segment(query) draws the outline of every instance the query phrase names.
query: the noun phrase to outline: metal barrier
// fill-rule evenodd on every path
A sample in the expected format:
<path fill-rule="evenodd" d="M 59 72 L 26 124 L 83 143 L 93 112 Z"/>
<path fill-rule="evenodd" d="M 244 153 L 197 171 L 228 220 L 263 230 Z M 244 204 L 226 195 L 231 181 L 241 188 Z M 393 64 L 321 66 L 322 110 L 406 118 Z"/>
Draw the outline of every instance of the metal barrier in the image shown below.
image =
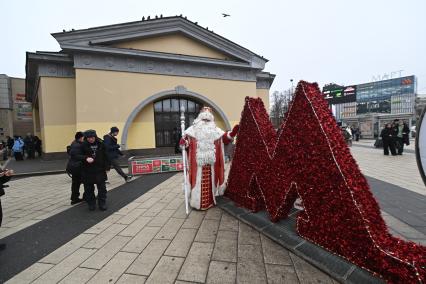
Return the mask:
<path fill-rule="evenodd" d="M 169 156 L 151 157 L 137 156 L 133 156 L 128 159 L 128 163 L 129 175 L 133 176 L 138 175 L 148 174 L 169 172 L 182 171 L 183 169 L 183 163 L 182 156 Z"/>

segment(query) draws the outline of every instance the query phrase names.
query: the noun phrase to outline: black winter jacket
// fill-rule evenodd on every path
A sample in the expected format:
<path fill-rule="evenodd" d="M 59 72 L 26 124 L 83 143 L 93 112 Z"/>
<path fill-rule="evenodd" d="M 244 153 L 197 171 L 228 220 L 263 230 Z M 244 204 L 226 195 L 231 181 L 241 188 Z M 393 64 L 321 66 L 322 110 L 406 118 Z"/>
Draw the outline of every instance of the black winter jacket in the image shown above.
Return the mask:
<path fill-rule="evenodd" d="M 92 144 L 86 141 L 83 142 L 82 147 L 82 152 L 85 158 L 83 163 L 82 170 L 82 183 L 94 184 L 104 182 L 107 178 L 106 173 L 110 168 L 110 163 L 107 155 L 105 146 L 102 140 L 98 139 Z M 94 163 L 89 163 L 85 160 L 89 157 L 94 159 Z"/>
<path fill-rule="evenodd" d="M 69 149 L 69 160 L 67 166 L 67 172 L 68 172 L 74 175 L 75 174 L 80 174 L 82 169 L 82 166 L 86 158 L 83 152 L 82 146 L 82 142 L 80 142 L 76 140 L 74 140 L 70 146 Z"/>
<path fill-rule="evenodd" d="M 119 148 L 120 148 L 120 145 L 118 145 L 117 140 L 116 138 L 109 134 L 108 134 L 103 137 L 103 138 L 109 160 L 113 160 L 118 158 L 123 155 Z"/>
<path fill-rule="evenodd" d="M 2 175 L 1 177 L 0 175 L 0 196 L 4 195 L 4 188 L 5 188 L 4 184 L 8 182 L 11 178 L 10 176 L 6 176 Z M 3 172 L 0 168 L 0 173 Z"/>
<path fill-rule="evenodd" d="M 390 141 L 388 140 L 392 139 L 393 135 L 393 128 L 387 128 L 385 127 L 381 132 L 380 136 L 381 136 L 383 140 Z"/>

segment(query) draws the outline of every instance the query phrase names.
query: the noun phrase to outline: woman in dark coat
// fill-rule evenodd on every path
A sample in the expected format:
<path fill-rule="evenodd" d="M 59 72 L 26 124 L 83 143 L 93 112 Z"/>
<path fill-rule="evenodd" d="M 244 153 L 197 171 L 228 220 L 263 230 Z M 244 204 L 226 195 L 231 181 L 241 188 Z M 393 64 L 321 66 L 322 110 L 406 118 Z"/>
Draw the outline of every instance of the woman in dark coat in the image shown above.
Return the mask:
<path fill-rule="evenodd" d="M 106 187 L 107 174 L 106 173 L 110 168 L 105 146 L 102 141 L 97 136 L 95 130 L 89 130 L 84 133 L 85 139 L 82 145 L 82 151 L 85 158 L 82 167 L 82 172 L 81 174 L 85 192 L 84 195 L 89 207 L 91 211 L 95 210 L 96 204 L 96 199 L 94 194 L 95 184 L 99 192 L 97 197 L 99 209 L 103 211 L 107 209 L 106 202 L 106 198 L 107 194 Z"/>
<path fill-rule="evenodd" d="M 13 170 L 4 169 L 4 170 L 0 168 L 0 197 L 4 195 L 5 194 L 4 189 L 4 188 L 8 186 L 3 185 L 8 182 L 13 174 L 14 173 Z M 1 228 L 3 213 L 2 214 L 1 198 L 0 200 L 0 226 Z M 6 245 L 0 243 L 0 251 L 5 249 Z"/>
<path fill-rule="evenodd" d="M 393 132 L 393 128 L 392 128 L 390 123 L 387 123 L 381 132 L 380 136 L 382 137 L 384 153 L 384 155 L 389 155 L 389 148 L 393 156 L 397 155 L 394 143 Z"/>

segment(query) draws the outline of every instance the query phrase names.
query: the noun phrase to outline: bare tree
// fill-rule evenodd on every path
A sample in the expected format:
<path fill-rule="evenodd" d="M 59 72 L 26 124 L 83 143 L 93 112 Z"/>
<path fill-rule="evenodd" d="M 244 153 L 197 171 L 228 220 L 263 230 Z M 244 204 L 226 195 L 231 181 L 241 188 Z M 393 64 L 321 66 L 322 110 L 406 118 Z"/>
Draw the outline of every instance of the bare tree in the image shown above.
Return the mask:
<path fill-rule="evenodd" d="M 272 123 L 275 128 L 279 128 L 280 125 L 282 121 L 285 117 L 288 110 L 291 102 L 293 98 L 293 93 L 292 89 L 287 89 L 289 90 L 281 91 L 282 92 L 277 91 L 273 92 L 272 96 L 271 97 L 271 101 L 270 118 Z"/>

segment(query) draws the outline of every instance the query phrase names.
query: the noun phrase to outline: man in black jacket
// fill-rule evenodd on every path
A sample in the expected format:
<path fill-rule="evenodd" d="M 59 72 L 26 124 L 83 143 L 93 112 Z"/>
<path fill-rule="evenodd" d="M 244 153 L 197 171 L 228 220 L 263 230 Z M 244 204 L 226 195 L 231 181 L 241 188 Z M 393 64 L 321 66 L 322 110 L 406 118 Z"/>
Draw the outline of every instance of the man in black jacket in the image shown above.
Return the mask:
<path fill-rule="evenodd" d="M 97 195 L 99 209 L 103 211 L 107 210 L 106 201 L 107 194 L 105 182 L 107 178 L 106 172 L 108 171 L 110 166 L 103 141 L 98 138 L 94 130 L 88 130 L 84 134 L 85 140 L 82 145 L 82 151 L 85 158 L 82 168 L 82 181 L 84 185 L 85 192 L 84 195 L 89 207 L 91 211 L 95 210 L 96 204 L 96 200 L 94 192 L 96 184 L 98 191 L 98 197 Z"/>
<path fill-rule="evenodd" d="M 86 157 L 83 153 L 82 148 L 82 144 L 84 141 L 84 134 L 81 132 L 77 132 L 75 135 L 75 139 L 70 146 L 69 151 L 69 160 L 67 166 L 67 172 L 72 175 L 71 196 L 71 205 L 72 205 L 80 202 L 84 200 L 79 198 L 80 194 L 79 189 L 80 191 L 80 186 L 82 182 L 81 174 L 83 162 L 84 162 Z"/>
<path fill-rule="evenodd" d="M 4 196 L 4 188 L 7 186 L 3 185 L 8 182 L 13 174 L 13 170 L 3 169 L 0 168 L 0 198 L 3 194 Z M 0 201 L 0 227 L 1 227 L 3 215 L 2 211 L 1 200 Z M 6 245 L 0 243 L 0 251 L 4 250 L 6 247 Z"/>
<path fill-rule="evenodd" d="M 131 177 L 124 173 L 119 164 L 118 160 L 119 156 L 123 156 L 122 152 L 120 150 L 120 145 L 118 145 L 117 140 L 117 136 L 119 132 L 118 128 L 114 126 L 115 127 L 111 127 L 110 131 L 111 132 L 103 136 L 105 146 L 107 151 L 108 158 L 112 166 L 120 176 L 122 176 L 126 182 L 130 181 Z"/>
<path fill-rule="evenodd" d="M 389 149 L 390 149 L 392 156 L 397 156 L 394 143 L 393 133 L 393 129 L 390 123 L 387 123 L 381 132 L 380 136 L 382 137 L 384 153 L 384 155 L 389 155 Z"/>

